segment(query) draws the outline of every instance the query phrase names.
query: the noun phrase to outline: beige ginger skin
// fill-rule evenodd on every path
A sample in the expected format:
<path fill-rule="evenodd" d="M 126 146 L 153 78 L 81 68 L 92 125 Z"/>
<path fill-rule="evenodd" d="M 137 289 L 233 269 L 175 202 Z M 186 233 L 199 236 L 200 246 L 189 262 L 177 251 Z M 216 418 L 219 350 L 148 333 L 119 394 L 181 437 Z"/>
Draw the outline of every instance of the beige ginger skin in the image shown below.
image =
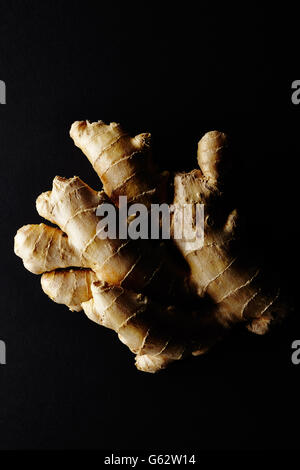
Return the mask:
<path fill-rule="evenodd" d="M 173 205 L 179 208 L 184 205 L 202 203 L 205 211 L 204 244 L 200 249 L 192 249 L 185 239 L 174 239 L 176 219 L 173 215 L 171 233 L 174 241 L 164 244 L 146 240 L 101 239 L 97 228 L 100 218 L 96 214 L 97 207 L 108 202 L 118 204 L 119 196 L 127 196 L 129 203 L 141 202 L 149 208 L 152 202 L 162 202 L 161 179 L 152 162 L 149 133 L 131 137 L 116 123 L 77 121 L 71 127 L 70 135 L 92 164 L 103 185 L 103 191 L 94 191 L 78 177 L 69 178 L 55 177 L 52 190 L 41 194 L 36 204 L 39 215 L 57 226 L 39 225 L 27 225 L 19 229 L 15 237 L 15 253 L 22 258 L 25 267 L 34 274 L 41 274 L 42 289 L 55 302 L 67 305 L 71 310 L 84 311 L 91 320 L 116 332 L 119 338 L 136 356 L 136 365 L 139 370 L 153 372 L 163 369 L 170 363 L 185 357 L 204 353 L 235 324 L 242 323 L 251 331 L 258 334 L 266 334 L 271 323 L 285 315 L 286 308 L 281 300 L 278 286 L 270 286 L 261 268 L 250 263 L 236 245 L 238 222 L 237 210 L 228 209 L 223 203 L 223 192 L 227 190 L 222 176 L 226 174 L 227 142 L 225 134 L 215 131 L 206 133 L 198 143 L 198 168 L 188 173 L 178 173 L 173 176 Z"/>

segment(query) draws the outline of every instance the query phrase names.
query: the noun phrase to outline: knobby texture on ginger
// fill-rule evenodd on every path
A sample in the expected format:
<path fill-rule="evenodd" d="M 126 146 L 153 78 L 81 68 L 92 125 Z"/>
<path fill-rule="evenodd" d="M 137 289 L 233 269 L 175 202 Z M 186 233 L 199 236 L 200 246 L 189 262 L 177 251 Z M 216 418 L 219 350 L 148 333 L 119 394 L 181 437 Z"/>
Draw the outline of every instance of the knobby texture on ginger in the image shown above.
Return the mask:
<path fill-rule="evenodd" d="M 92 164 L 103 185 L 98 191 L 93 190 L 77 176 L 68 179 L 55 176 L 52 190 L 41 194 L 37 199 L 36 207 L 39 215 L 57 226 L 27 225 L 19 229 L 15 237 L 15 253 L 22 258 L 25 267 L 34 274 L 41 274 L 42 289 L 51 299 L 76 311 L 83 310 L 91 320 L 116 332 L 119 338 L 136 356 L 137 369 L 149 372 L 155 372 L 184 357 L 204 353 L 235 324 L 244 324 L 251 332 L 265 334 L 272 323 L 285 315 L 287 308 L 281 299 L 279 287 L 271 284 L 260 266 L 251 263 L 237 242 L 239 222 L 237 210 L 225 205 L 226 184 L 225 177 L 228 164 L 228 146 L 225 134 L 215 131 L 206 133 L 198 143 L 198 168 L 188 173 L 178 173 L 166 179 L 166 175 L 158 174 L 152 161 L 150 135 L 146 133 L 131 137 L 117 123 L 79 121 L 72 125 L 70 135 Z M 108 202 L 118 205 L 119 196 L 127 196 L 129 204 L 139 202 L 150 208 L 152 203 L 164 202 L 164 185 L 173 186 L 172 204 L 179 209 L 187 205 L 205 204 L 204 247 L 194 250 L 186 239 L 175 239 L 177 221 L 173 211 L 171 223 L 171 241 L 163 243 L 151 240 L 103 239 L 99 237 L 99 217 L 96 213 L 97 207 Z"/>

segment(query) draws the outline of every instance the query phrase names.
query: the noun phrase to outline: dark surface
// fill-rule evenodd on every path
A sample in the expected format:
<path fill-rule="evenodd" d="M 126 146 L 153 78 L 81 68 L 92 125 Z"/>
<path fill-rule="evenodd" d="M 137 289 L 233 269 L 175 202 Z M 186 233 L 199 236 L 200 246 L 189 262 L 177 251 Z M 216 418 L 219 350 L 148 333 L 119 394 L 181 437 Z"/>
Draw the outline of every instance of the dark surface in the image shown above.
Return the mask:
<path fill-rule="evenodd" d="M 194 449 L 283 449 L 299 447 L 299 388 L 300 367 L 291 363 L 291 343 L 300 337 L 298 311 L 267 337 L 256 337 L 244 331 L 233 334 L 206 357 L 186 361 L 154 376 L 135 371 L 132 354 L 117 339 L 114 333 L 97 327 L 82 314 L 69 312 L 66 307 L 54 304 L 41 291 L 39 277 L 28 273 L 13 252 L 13 235 L 22 224 L 41 222 L 35 210 L 35 199 L 40 192 L 50 189 L 53 177 L 79 175 L 95 189 L 99 182 L 90 165 L 67 135 L 73 120 L 88 119 L 120 122 L 132 133 L 151 131 L 160 168 L 191 169 L 196 166 L 196 144 L 206 130 L 219 129 L 230 133 L 239 181 L 231 187 L 236 191 L 238 204 L 248 216 L 249 232 L 262 237 L 262 253 L 281 277 L 289 297 L 297 294 L 299 281 L 296 267 L 298 256 L 299 124 L 300 107 L 291 104 L 291 82 L 299 77 L 289 64 L 279 27 L 273 40 L 273 20 L 259 6 L 243 7 L 243 11 L 218 9 L 216 5 L 165 11 L 149 6 L 110 6 L 111 2 L 22 2 L 1 0 L 0 78 L 7 84 L 7 105 L 0 106 L 1 174 L 1 287 L 0 338 L 7 344 L 7 364 L 0 367 L 0 449 L 80 448 L 117 449 L 185 448 Z"/>

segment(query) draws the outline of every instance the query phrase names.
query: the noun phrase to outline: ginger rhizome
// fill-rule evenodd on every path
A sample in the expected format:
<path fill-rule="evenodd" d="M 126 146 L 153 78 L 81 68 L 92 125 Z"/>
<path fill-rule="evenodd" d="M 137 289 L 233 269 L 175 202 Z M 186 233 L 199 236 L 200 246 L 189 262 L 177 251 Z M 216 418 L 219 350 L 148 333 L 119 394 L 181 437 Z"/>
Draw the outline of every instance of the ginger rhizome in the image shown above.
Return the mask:
<path fill-rule="evenodd" d="M 129 204 L 142 203 L 151 209 L 151 204 L 165 202 L 164 184 L 170 186 L 171 177 L 157 173 L 151 157 L 150 134 L 141 134 L 132 138 L 116 122 L 108 125 L 101 121 L 93 123 L 83 121 L 72 124 L 70 135 L 92 164 L 104 188 L 95 192 L 77 176 L 67 179 L 55 176 L 52 190 L 41 194 L 36 204 L 39 215 L 57 226 L 39 225 L 27 225 L 19 229 L 15 237 L 15 253 L 23 259 L 24 266 L 30 271 L 41 276 L 42 289 L 55 302 L 67 305 L 70 310 L 83 311 L 91 320 L 116 332 L 119 338 L 136 356 L 136 366 L 143 371 L 154 372 L 166 367 L 169 363 L 187 356 L 203 354 L 235 324 L 242 323 L 252 332 L 260 334 L 267 332 L 271 323 L 285 315 L 286 308 L 281 299 L 278 286 L 269 285 L 268 278 L 260 267 L 251 263 L 237 242 L 239 222 L 237 211 L 225 205 L 226 182 L 224 177 L 228 163 L 227 139 L 223 133 L 215 131 L 204 134 L 198 145 L 198 168 L 188 173 L 178 173 L 173 176 L 172 206 L 179 209 L 190 203 L 192 207 L 203 203 L 205 216 L 203 247 L 194 248 L 185 238 L 178 239 L 174 236 L 177 226 L 176 211 L 171 214 L 171 240 L 163 243 L 156 240 L 141 240 L 106 238 L 99 236 L 100 217 L 97 210 L 102 204 L 114 203 L 118 211 L 119 197 L 126 196 Z"/>

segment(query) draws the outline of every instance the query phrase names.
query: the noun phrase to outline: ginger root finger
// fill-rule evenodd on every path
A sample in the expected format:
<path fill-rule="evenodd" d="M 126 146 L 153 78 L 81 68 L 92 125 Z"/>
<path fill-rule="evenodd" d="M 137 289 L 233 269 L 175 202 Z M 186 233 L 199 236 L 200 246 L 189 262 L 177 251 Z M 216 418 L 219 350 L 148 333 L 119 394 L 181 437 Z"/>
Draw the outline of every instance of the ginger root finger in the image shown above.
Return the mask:
<path fill-rule="evenodd" d="M 166 348 L 169 338 L 164 337 L 163 331 L 157 331 L 154 325 L 160 319 L 161 313 L 161 308 L 150 301 L 148 297 L 142 294 L 127 290 L 121 287 L 113 286 L 99 281 L 92 284 L 91 288 L 93 296 L 90 301 L 82 305 L 84 310 L 89 318 L 101 325 L 116 331 L 121 341 L 128 346 L 130 350 L 136 354 L 159 354 L 162 350 Z"/>
<path fill-rule="evenodd" d="M 274 286 L 269 287 L 268 277 L 263 271 L 261 267 L 254 264 L 247 258 L 247 254 L 236 245 L 238 220 L 237 211 L 230 209 L 223 204 L 223 195 L 218 187 L 222 174 L 222 166 L 228 163 L 225 161 L 226 137 L 223 133 L 214 131 L 208 133 L 200 140 L 198 150 L 198 160 L 201 170 L 194 170 L 189 173 L 178 173 L 174 179 L 174 206 L 181 209 L 187 204 L 204 204 L 205 209 L 204 243 L 201 248 L 186 250 L 185 239 L 174 240 L 178 248 L 182 253 L 190 268 L 190 283 L 194 291 L 201 297 L 208 295 L 215 303 L 215 313 L 220 321 L 227 329 L 230 325 L 240 322 L 245 322 L 249 330 L 259 333 L 265 332 L 272 321 L 282 315 L 282 306 L 279 313 L 277 306 L 278 287 Z M 176 223 L 175 219 L 172 229 L 174 233 Z"/>
<path fill-rule="evenodd" d="M 62 231 L 57 228 L 48 226 L 42 223 L 38 225 L 27 225 L 20 228 L 17 233 L 14 240 L 14 250 L 17 256 L 22 257 L 25 268 L 35 274 L 40 274 L 60 268 L 75 267 L 83 267 L 85 266 L 79 254 L 69 243 L 68 237 Z"/>
<path fill-rule="evenodd" d="M 101 121 L 91 123 L 88 121 L 76 121 L 71 125 L 70 135 L 76 146 L 80 148 L 90 161 L 103 184 L 104 191 L 114 203 L 118 205 L 120 195 L 126 195 L 129 202 L 136 202 L 143 203 L 147 205 L 157 191 L 156 186 L 150 150 L 150 134 L 146 133 L 131 137 L 122 129 L 120 125 L 114 122 L 108 125 Z"/>
<path fill-rule="evenodd" d="M 155 373 L 165 368 L 174 361 L 166 356 L 162 354 L 158 356 L 154 356 L 146 354 L 142 354 L 144 355 L 136 355 L 135 360 L 135 365 L 137 369 L 143 372 L 151 373 Z"/>
<path fill-rule="evenodd" d="M 91 283 L 97 280 L 97 276 L 91 269 L 70 269 L 68 270 L 59 270 L 46 273 L 41 276 L 41 285 L 43 290 L 54 302 L 66 305 L 72 311 L 82 311 L 82 302 L 86 302 L 92 298 Z"/>
<path fill-rule="evenodd" d="M 199 166 L 204 176 L 208 181 L 210 185 L 216 185 L 223 176 L 224 174 L 224 168 L 229 164 L 226 160 L 227 155 L 225 155 L 228 143 L 226 134 L 218 131 L 210 131 L 205 134 L 198 143 L 198 150 L 197 157 Z"/>
<path fill-rule="evenodd" d="M 82 262 L 82 266 L 89 267 L 97 274 L 98 278 L 117 285 L 125 281 L 125 279 L 135 267 L 139 258 L 139 254 L 134 250 L 130 250 L 128 246 L 132 241 L 108 238 L 100 239 L 98 224 L 101 218 L 96 215 L 97 207 L 102 204 L 108 202 L 107 198 L 104 192 L 97 192 L 93 190 L 79 178 L 75 177 L 68 179 L 56 177 L 53 182 L 53 186 L 52 190 L 40 195 L 37 200 L 37 209 L 39 214 L 45 218 L 54 221 L 68 236 L 69 242 L 77 251 Z"/>
<path fill-rule="evenodd" d="M 83 310 L 91 320 L 116 332 L 120 340 L 137 356 L 136 363 L 139 370 L 155 371 L 166 367 L 169 363 L 180 359 L 184 356 L 191 355 L 196 350 L 198 354 L 205 352 L 225 334 L 225 328 L 219 324 L 215 316 L 211 314 L 187 310 L 183 311 L 175 307 L 165 307 L 158 304 L 145 295 L 97 281 L 91 284 L 92 298 L 88 301 L 82 303 Z"/>

